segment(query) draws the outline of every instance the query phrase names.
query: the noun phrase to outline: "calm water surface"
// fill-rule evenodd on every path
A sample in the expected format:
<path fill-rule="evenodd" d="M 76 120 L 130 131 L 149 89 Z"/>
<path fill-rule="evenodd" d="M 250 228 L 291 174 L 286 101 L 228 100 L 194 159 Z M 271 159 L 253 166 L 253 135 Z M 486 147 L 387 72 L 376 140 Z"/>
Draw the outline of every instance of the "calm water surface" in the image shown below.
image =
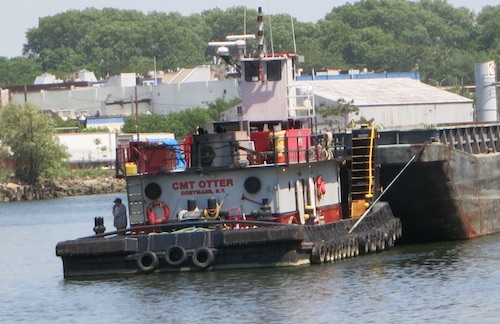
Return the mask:
<path fill-rule="evenodd" d="M 104 216 L 106 225 L 112 230 L 111 208 L 114 195 L 100 195 L 29 202 L 0 204 L 0 236 L 3 260 L 0 264 L 0 323 L 20 322 L 31 323 L 128 323 L 137 322 L 182 323 L 205 322 L 232 323 L 434 323 L 500 323 L 500 236 L 496 235 L 468 241 L 396 247 L 389 251 L 326 265 L 292 268 L 149 275 L 88 280 L 63 280 L 62 261 L 55 256 L 55 245 L 60 241 L 91 235 L 94 216 Z"/>

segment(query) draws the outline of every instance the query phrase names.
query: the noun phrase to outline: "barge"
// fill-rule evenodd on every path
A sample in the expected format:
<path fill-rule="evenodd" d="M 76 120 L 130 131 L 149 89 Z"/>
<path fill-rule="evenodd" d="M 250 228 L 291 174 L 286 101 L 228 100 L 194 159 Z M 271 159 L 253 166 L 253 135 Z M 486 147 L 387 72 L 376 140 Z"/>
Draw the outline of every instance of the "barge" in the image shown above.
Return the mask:
<path fill-rule="evenodd" d="M 402 234 L 401 222 L 393 214 L 389 204 L 377 200 L 381 192 L 377 152 L 377 132 L 374 125 L 363 125 L 354 130 L 348 144 L 331 132 L 317 133 L 315 125 L 314 95 L 311 88 L 295 82 L 295 63 L 298 56 L 294 53 L 267 53 L 263 44 L 262 12 L 259 7 L 258 52 L 248 55 L 244 44 L 254 35 L 236 35 L 228 37 L 228 42 L 218 42 L 220 56 L 232 65 L 241 78 L 241 104 L 226 111 L 221 121 L 205 125 L 183 140 L 132 141 L 118 148 L 116 168 L 118 177 L 123 177 L 127 185 L 129 225 L 125 230 L 105 232 L 102 216 L 95 218 L 94 236 L 57 243 L 56 254 L 62 259 L 65 278 L 93 276 L 286 266 L 296 266 L 329 262 L 390 248 Z M 229 45 L 238 46 L 238 61 L 229 57 Z"/>
<path fill-rule="evenodd" d="M 387 187 L 398 172 L 406 167 L 399 180 L 394 183 L 394 188 L 384 193 L 384 200 L 390 203 L 395 215 L 401 219 L 405 235 L 404 240 L 408 242 L 428 242 L 469 239 L 500 232 L 500 125 L 498 121 L 496 65 L 494 61 L 475 64 L 476 88 L 476 108 L 473 115 L 475 122 L 471 122 L 440 124 L 418 129 L 406 129 L 386 130 L 379 132 L 379 155 L 381 166 L 380 178 L 382 187 Z"/>
<path fill-rule="evenodd" d="M 379 132 L 379 156 L 381 165 L 380 180 L 383 187 L 387 186 L 408 161 L 415 158 L 391 189 L 384 194 L 383 200 L 389 203 L 396 217 L 400 217 L 405 235 L 404 240 L 408 242 L 428 242 L 469 239 L 500 232 L 500 123 L 476 123 L 475 124 L 443 125 L 426 129 L 396 130 Z"/>

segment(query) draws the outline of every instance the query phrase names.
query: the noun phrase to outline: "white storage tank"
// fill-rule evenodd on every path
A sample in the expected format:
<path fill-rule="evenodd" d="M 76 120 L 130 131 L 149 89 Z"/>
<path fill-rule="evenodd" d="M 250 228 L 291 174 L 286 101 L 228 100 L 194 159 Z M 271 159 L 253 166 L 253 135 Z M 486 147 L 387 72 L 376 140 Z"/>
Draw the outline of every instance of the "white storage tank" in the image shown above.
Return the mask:
<path fill-rule="evenodd" d="M 496 85 L 496 67 L 494 61 L 490 61 L 483 63 L 476 63 L 475 66 L 476 94 L 477 116 L 477 121 L 482 122 L 497 122 L 497 108 Z"/>

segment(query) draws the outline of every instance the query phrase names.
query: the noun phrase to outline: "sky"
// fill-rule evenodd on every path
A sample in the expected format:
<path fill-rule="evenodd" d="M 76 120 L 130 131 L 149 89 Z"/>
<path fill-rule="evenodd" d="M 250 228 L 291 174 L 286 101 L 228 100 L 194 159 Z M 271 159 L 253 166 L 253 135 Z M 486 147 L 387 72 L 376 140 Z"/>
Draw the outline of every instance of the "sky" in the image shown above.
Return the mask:
<path fill-rule="evenodd" d="M 52 16 L 73 9 L 80 10 L 91 7 L 100 9 L 106 7 L 122 9 L 133 9 L 145 12 L 157 11 L 162 12 L 178 12 L 185 16 L 205 10 L 219 8 L 224 10 L 234 6 L 244 6 L 255 9 L 262 6 L 264 14 L 275 14 L 286 13 L 303 22 L 315 22 L 321 19 L 335 7 L 340 6 L 348 2 L 356 2 L 356 0 L 347 1 L 343 0 L 259 0 L 252 1 L 244 0 L 166 0 L 160 1 L 146 0 L 142 1 L 132 0 L 51 0 L 42 1 L 38 0 L 10 0 L 3 2 L 0 6 L 0 57 L 14 57 L 22 55 L 22 48 L 26 41 L 26 33 L 28 29 L 38 27 L 38 20 L 42 17 Z M 499 0 L 447 0 L 455 7 L 465 7 L 479 13 L 485 5 L 499 5 Z"/>

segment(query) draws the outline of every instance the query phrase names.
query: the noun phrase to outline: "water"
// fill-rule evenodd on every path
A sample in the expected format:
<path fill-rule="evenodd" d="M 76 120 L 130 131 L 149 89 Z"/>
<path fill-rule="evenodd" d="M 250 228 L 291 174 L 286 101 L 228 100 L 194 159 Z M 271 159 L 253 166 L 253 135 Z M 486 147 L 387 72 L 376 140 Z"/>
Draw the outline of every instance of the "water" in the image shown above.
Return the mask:
<path fill-rule="evenodd" d="M 500 234 L 469 241 L 396 247 L 388 251 L 325 265 L 291 268 L 148 275 L 88 280 L 63 280 L 62 261 L 55 254 L 55 245 L 60 241 L 91 235 L 94 216 L 103 216 L 108 229 L 113 229 L 111 211 L 114 195 L 100 195 L 29 202 L 0 204 L 0 234 L 3 260 L 0 264 L 0 322 L 51 323 L 129 323 L 136 322 L 183 323 L 206 322 L 229 323 L 384 323 L 394 322 L 413 323 L 497 323 L 500 311 Z"/>

